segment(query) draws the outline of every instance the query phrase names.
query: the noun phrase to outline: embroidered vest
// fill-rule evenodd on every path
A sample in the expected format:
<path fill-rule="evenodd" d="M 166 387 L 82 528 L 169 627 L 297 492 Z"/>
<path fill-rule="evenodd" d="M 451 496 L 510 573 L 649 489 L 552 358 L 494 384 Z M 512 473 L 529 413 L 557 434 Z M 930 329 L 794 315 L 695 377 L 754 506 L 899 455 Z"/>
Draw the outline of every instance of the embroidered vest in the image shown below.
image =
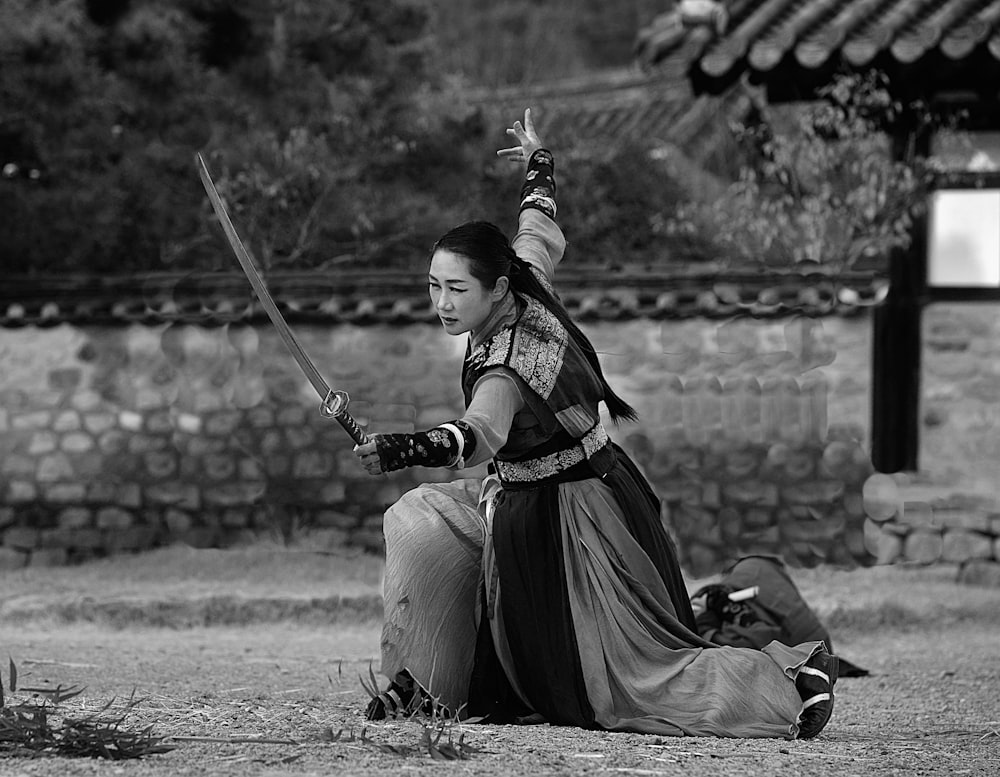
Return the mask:
<path fill-rule="evenodd" d="M 471 402 L 472 390 L 479 378 L 489 370 L 502 366 L 517 374 L 549 412 L 552 418 L 538 417 L 539 424 L 528 430 L 515 419 L 506 444 L 494 457 L 498 474 L 505 487 L 535 487 L 545 483 L 581 479 L 606 474 L 616 457 L 600 418 L 597 405 L 603 398 L 603 388 L 597 375 L 566 329 L 551 312 L 535 299 L 518 297 L 518 302 L 525 307 L 513 324 L 502 326 L 467 355 L 463 371 L 463 387 L 466 403 Z"/>

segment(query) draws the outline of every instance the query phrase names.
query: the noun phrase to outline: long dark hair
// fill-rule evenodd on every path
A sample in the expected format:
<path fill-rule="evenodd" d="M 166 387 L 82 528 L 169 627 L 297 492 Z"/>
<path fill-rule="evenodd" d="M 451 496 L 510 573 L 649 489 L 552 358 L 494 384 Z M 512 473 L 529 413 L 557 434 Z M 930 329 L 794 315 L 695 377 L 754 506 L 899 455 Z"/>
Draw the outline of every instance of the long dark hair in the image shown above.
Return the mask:
<path fill-rule="evenodd" d="M 595 349 L 587 337 L 572 320 L 564 306 L 539 279 L 527 263 L 517 256 L 506 236 L 498 227 L 486 221 L 471 221 L 451 229 L 434 244 L 431 254 L 440 249 L 447 250 L 468 259 L 470 274 L 488 289 L 492 289 L 500 277 L 507 276 L 514 291 L 522 295 L 534 298 L 557 318 L 583 353 L 597 376 L 603 388 L 605 402 L 612 420 L 617 424 L 624 420 L 637 420 L 637 413 L 631 406 L 615 393 L 606 380 Z"/>

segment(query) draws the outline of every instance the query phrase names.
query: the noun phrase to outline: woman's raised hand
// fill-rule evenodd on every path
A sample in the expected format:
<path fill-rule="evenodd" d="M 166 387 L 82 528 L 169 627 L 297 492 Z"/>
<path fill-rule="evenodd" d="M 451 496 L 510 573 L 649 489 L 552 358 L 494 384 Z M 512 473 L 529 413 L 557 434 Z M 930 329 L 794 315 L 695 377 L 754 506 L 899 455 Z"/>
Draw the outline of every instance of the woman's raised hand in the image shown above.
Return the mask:
<path fill-rule="evenodd" d="M 507 129 L 506 133 L 514 137 L 520 144 L 516 147 L 503 148 L 497 151 L 498 156 L 512 161 L 527 163 L 533 153 L 542 146 L 534 127 L 531 117 L 531 111 L 529 107 L 524 114 L 524 121 L 515 121 L 512 127 Z"/>

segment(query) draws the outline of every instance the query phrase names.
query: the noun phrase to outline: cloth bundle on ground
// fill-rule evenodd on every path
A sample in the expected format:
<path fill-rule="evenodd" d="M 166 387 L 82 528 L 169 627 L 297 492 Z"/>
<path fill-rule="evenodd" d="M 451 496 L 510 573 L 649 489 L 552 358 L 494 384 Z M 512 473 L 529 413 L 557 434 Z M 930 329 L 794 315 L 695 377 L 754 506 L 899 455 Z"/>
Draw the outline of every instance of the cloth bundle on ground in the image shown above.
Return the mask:
<path fill-rule="evenodd" d="M 835 653 L 829 632 L 803 598 L 779 557 L 764 555 L 752 555 L 740 559 L 725 572 L 719 582 L 701 587 L 692 596 L 698 630 L 702 636 L 716 644 L 760 649 L 774 640 L 790 645 L 811 641 L 823 641 L 831 653 Z M 856 677 L 869 675 L 868 671 L 839 656 L 840 662 L 839 677 Z M 736 601 L 730 600 L 730 594 L 756 588 L 754 595 Z"/>

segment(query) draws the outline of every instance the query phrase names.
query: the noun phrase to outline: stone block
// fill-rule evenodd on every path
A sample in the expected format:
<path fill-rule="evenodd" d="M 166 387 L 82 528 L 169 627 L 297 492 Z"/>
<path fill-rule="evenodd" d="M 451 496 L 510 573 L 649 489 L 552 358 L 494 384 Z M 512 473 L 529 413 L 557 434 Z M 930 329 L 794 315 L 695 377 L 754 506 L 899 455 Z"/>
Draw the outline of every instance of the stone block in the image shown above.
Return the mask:
<path fill-rule="evenodd" d="M 100 435 L 114 428 L 116 419 L 113 414 L 105 412 L 94 412 L 83 415 L 83 427 L 88 431 L 96 435 Z"/>
<path fill-rule="evenodd" d="M 20 527 L 17 526 L 6 529 L 3 533 L 3 546 L 10 547 L 20 550 L 25 550 L 29 551 L 38 546 L 40 539 L 40 530 L 28 527 Z"/>
<path fill-rule="evenodd" d="M 169 409 L 157 409 L 146 416 L 146 425 L 147 431 L 154 435 L 165 435 L 173 432 L 175 428 L 174 420 Z"/>
<path fill-rule="evenodd" d="M 206 488 L 204 492 L 204 500 L 206 504 L 221 507 L 250 506 L 262 497 L 266 489 L 266 483 L 259 481 L 249 481 L 240 483 L 232 483 Z"/>
<path fill-rule="evenodd" d="M 53 430 L 60 433 L 64 432 L 79 431 L 82 427 L 81 416 L 77 410 L 65 410 L 59 412 L 55 418 L 52 426 Z"/>
<path fill-rule="evenodd" d="M 27 566 L 36 567 L 43 567 L 62 566 L 66 564 L 68 559 L 68 553 L 66 547 L 45 547 L 36 549 L 31 552 L 27 562 Z"/>
<path fill-rule="evenodd" d="M 970 560 L 993 558 L 993 543 L 992 538 L 982 533 L 957 529 L 953 529 L 943 532 L 941 560 L 947 562 L 962 562 Z"/>
<path fill-rule="evenodd" d="M 10 547 L 4 546 L 0 546 L 0 572 L 21 569 L 26 566 L 29 556 L 27 552 Z"/>
<path fill-rule="evenodd" d="M 75 506 L 65 508 L 60 511 L 57 516 L 57 526 L 61 529 L 74 529 L 88 527 L 92 526 L 93 514 L 89 508 Z"/>
<path fill-rule="evenodd" d="M 990 560 L 974 560 L 961 565 L 958 575 L 958 581 L 964 584 L 989 587 L 1000 588 L 1000 561 Z"/>
<path fill-rule="evenodd" d="M 292 467 L 292 476 L 297 479 L 308 478 L 329 478 L 333 473 L 334 462 L 331 454 L 325 451 L 314 450 L 300 452 L 294 456 Z"/>
<path fill-rule="evenodd" d="M 228 509 L 223 511 L 220 522 L 221 526 L 227 528 L 245 528 L 249 526 L 251 522 L 251 515 L 249 511 L 245 509 Z"/>
<path fill-rule="evenodd" d="M 98 446 L 101 452 L 106 455 L 111 455 L 123 452 L 126 450 L 129 440 L 129 435 L 118 429 L 112 429 L 100 434 L 98 441 Z"/>
<path fill-rule="evenodd" d="M 4 456 L 0 464 L 0 470 L 4 475 L 13 476 L 34 476 L 36 467 L 36 460 L 30 456 L 15 454 Z"/>
<path fill-rule="evenodd" d="M 14 508 L 10 507 L 0 507 L 0 529 L 4 529 L 13 524 L 16 519 L 16 512 Z"/>
<path fill-rule="evenodd" d="M 121 483 L 118 487 L 116 502 L 121 506 L 125 507 L 138 508 L 142 503 L 142 497 L 141 486 L 137 483 Z"/>
<path fill-rule="evenodd" d="M 740 506 L 757 506 L 776 507 L 779 502 L 779 490 L 777 484 L 756 480 L 737 483 L 728 483 L 723 485 L 723 495 L 725 503 Z"/>
<path fill-rule="evenodd" d="M 205 434 L 212 437 L 223 437 L 228 436 L 233 433 L 240 424 L 244 415 L 238 411 L 223 411 L 211 413 L 205 420 L 204 427 Z"/>
<path fill-rule="evenodd" d="M 35 478 L 41 483 L 50 483 L 65 480 L 73 480 L 76 474 L 69 460 L 65 454 L 60 452 L 42 457 L 39 462 Z"/>
<path fill-rule="evenodd" d="M 56 434 L 48 430 L 33 432 L 26 452 L 31 456 L 37 456 L 55 451 L 59 445 L 59 439 Z"/>
<path fill-rule="evenodd" d="M 180 412 L 174 417 L 173 422 L 177 430 L 185 434 L 192 435 L 200 434 L 203 427 L 203 421 L 202 417 L 196 414 L 185 412 Z"/>
<path fill-rule="evenodd" d="M 943 551 L 943 538 L 940 533 L 920 530 L 912 532 L 905 538 L 903 552 L 905 559 L 916 563 L 929 564 L 939 562 Z"/>
<path fill-rule="evenodd" d="M 118 531 L 130 528 L 134 523 L 134 517 L 131 512 L 118 507 L 106 507 L 98 510 L 96 517 L 96 524 L 98 528 L 108 530 Z"/>
<path fill-rule="evenodd" d="M 119 484 L 105 480 L 94 480 L 87 486 L 86 501 L 89 503 L 112 503 L 118 501 L 119 488 Z"/>
<path fill-rule="evenodd" d="M 253 428 L 260 429 L 274 426 L 275 422 L 275 414 L 273 408 L 266 406 L 258 406 L 246 411 L 246 417 L 248 422 Z"/>
<path fill-rule="evenodd" d="M 184 509 L 198 509 L 201 504 L 200 491 L 196 485 L 178 481 L 171 481 L 163 483 L 147 486 L 145 490 L 145 496 L 147 501 L 153 504 L 174 506 Z"/>
<path fill-rule="evenodd" d="M 265 469 L 268 476 L 272 478 L 280 478 L 285 476 L 290 472 L 291 466 L 291 459 L 288 455 L 272 454 L 267 457 L 265 461 Z"/>
<path fill-rule="evenodd" d="M 10 414 L 10 425 L 13 430 L 24 431 L 48 429 L 51 424 L 53 414 L 49 411 L 41 410 Z"/>
<path fill-rule="evenodd" d="M 187 531 L 193 526 L 193 519 L 191 515 L 186 512 L 172 508 L 165 511 L 164 522 L 170 534 L 175 536 Z"/>
<path fill-rule="evenodd" d="M 311 444 L 315 441 L 316 434 L 314 428 L 307 426 L 300 427 L 290 427 L 285 429 L 285 436 L 289 447 L 294 450 L 299 450 Z"/>
<path fill-rule="evenodd" d="M 238 461 L 238 472 L 240 479 L 247 480 L 259 480 L 264 478 L 264 469 L 260 460 L 253 458 L 243 458 Z"/>
<path fill-rule="evenodd" d="M 148 388 L 142 388 L 137 391 L 135 397 L 135 406 L 140 410 L 149 410 L 163 408 L 168 404 L 168 400 L 166 396 L 159 391 Z"/>
<path fill-rule="evenodd" d="M 84 389 L 72 393 L 70 402 L 71 406 L 80 411 L 85 413 L 89 413 L 98 409 L 104 404 L 101 395 L 96 391 L 89 389 Z"/>
<path fill-rule="evenodd" d="M 155 479 L 163 479 L 171 477 L 176 474 L 178 467 L 178 456 L 175 451 L 167 450 L 162 451 L 154 451 L 146 453 L 144 457 L 145 470 L 149 476 Z"/>
<path fill-rule="evenodd" d="M 86 485 L 83 483 L 71 482 L 73 483 L 59 483 L 45 487 L 43 493 L 45 500 L 51 503 L 62 504 L 77 504 L 84 501 L 86 494 Z"/>
<path fill-rule="evenodd" d="M 26 503 L 35 501 L 38 496 L 38 490 L 36 485 L 29 481 L 13 480 L 8 483 L 7 496 L 7 500 L 12 503 Z"/>
<path fill-rule="evenodd" d="M 79 528 L 71 531 L 68 541 L 70 543 L 69 547 L 73 549 L 88 550 L 94 550 L 103 549 L 106 545 L 106 538 L 104 533 L 94 528 Z"/>
<path fill-rule="evenodd" d="M 64 391 L 69 392 L 76 388 L 80 385 L 82 378 L 82 372 L 80 368 L 76 367 L 68 367 L 64 368 L 58 368 L 49 370 L 47 378 L 49 388 L 56 391 Z"/>
<path fill-rule="evenodd" d="M 133 454 L 143 454 L 152 451 L 160 451 L 170 449 L 174 449 L 170 437 L 162 435 L 132 434 L 128 440 L 128 451 Z"/>
<path fill-rule="evenodd" d="M 123 430 L 134 433 L 142 431 L 144 424 L 144 418 L 142 414 L 128 410 L 123 410 L 118 413 L 117 420 L 118 426 Z"/>
<path fill-rule="evenodd" d="M 226 440 L 221 438 L 195 437 L 186 441 L 185 449 L 188 455 L 194 457 L 200 457 L 213 454 L 221 454 L 227 451 L 228 446 Z"/>
<path fill-rule="evenodd" d="M 306 423 L 307 413 L 305 408 L 300 405 L 286 405 L 277 412 L 276 425 L 283 428 L 303 426 Z"/>
<path fill-rule="evenodd" d="M 107 536 L 107 546 L 109 550 L 116 551 L 128 550 L 132 551 L 149 549 L 157 545 L 160 535 L 159 531 L 151 527 L 132 526 L 126 529 L 112 532 Z"/>
<path fill-rule="evenodd" d="M 231 479 L 236 474 L 236 461 L 234 455 L 224 453 L 206 455 L 203 459 L 203 472 L 204 476 L 213 481 L 218 481 Z"/>
<path fill-rule="evenodd" d="M 929 530 L 940 529 L 936 516 L 938 511 L 927 501 L 902 501 L 901 508 L 894 516 L 890 514 L 889 519 L 894 518 L 897 523 L 904 524 L 915 529 L 924 529 Z"/>
<path fill-rule="evenodd" d="M 869 518 L 865 520 L 863 532 L 864 549 L 874 558 L 876 564 L 892 564 L 905 554 L 904 543 L 904 538 L 883 530 L 882 526 L 877 522 Z M 854 557 L 862 557 L 854 543 L 853 535 L 849 540 Z"/>
<path fill-rule="evenodd" d="M 829 481 L 812 481 L 796 485 L 788 486 L 781 489 L 782 500 L 789 504 L 809 506 L 828 505 L 842 497 L 846 488 L 845 483 L 841 481 L 831 480 Z"/>
<path fill-rule="evenodd" d="M 88 434 L 80 432 L 74 432 L 65 435 L 62 439 L 60 445 L 61 449 L 69 453 L 85 453 L 91 451 L 96 445 L 95 440 Z"/>
<path fill-rule="evenodd" d="M 991 533 L 992 526 L 989 516 L 985 513 L 976 511 L 960 509 L 947 509 L 935 508 L 933 512 L 934 523 L 946 531 L 955 530 L 961 530 L 985 533 Z"/>

